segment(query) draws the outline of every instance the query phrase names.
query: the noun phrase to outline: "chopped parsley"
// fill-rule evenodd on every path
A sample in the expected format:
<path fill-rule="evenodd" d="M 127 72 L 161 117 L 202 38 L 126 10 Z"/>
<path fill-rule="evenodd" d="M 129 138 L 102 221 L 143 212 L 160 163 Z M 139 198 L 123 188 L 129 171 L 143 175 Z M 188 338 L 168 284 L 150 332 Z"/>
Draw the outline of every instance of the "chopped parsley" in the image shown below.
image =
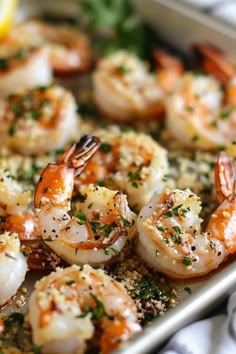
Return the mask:
<path fill-rule="evenodd" d="M 16 117 L 20 117 L 22 114 L 22 109 L 21 105 L 17 102 L 13 102 L 12 104 L 12 108 L 14 113 Z"/>
<path fill-rule="evenodd" d="M 180 226 L 173 226 L 173 228 L 177 234 L 181 234 L 182 233 L 179 227 Z"/>
<path fill-rule="evenodd" d="M 101 143 L 100 148 L 103 152 L 107 154 L 111 152 L 111 145 L 107 143 Z"/>
<path fill-rule="evenodd" d="M 117 71 L 121 74 L 126 74 L 131 70 L 122 65 L 120 65 L 116 67 Z"/>
<path fill-rule="evenodd" d="M 22 50 L 17 50 L 17 51 L 13 53 L 12 58 L 17 59 L 23 59 L 28 57 L 29 55 L 29 51 L 24 49 L 20 49 Z"/>
<path fill-rule="evenodd" d="M 37 120 L 38 119 L 40 115 L 38 111 L 32 110 L 30 111 L 30 115 L 33 120 Z"/>
<path fill-rule="evenodd" d="M 8 316 L 6 320 L 4 320 L 4 334 L 8 333 L 13 327 L 14 325 L 15 324 L 20 327 L 22 327 L 24 322 L 24 316 L 23 314 L 18 312 L 15 312 Z"/>
<path fill-rule="evenodd" d="M 190 257 L 184 256 L 183 255 L 182 260 L 185 266 L 190 266 L 191 265 L 191 261 Z"/>
<path fill-rule="evenodd" d="M 157 229 L 160 231 L 165 232 L 163 231 L 168 231 L 169 229 L 170 228 L 166 228 L 162 226 L 157 226 Z"/>
<path fill-rule="evenodd" d="M 192 141 L 195 142 L 199 140 L 200 138 L 200 136 L 196 135 L 195 134 L 192 138 Z"/>
<path fill-rule="evenodd" d="M 8 64 L 7 59 L 4 58 L 0 58 L 0 70 L 6 70 L 8 68 Z"/>
<path fill-rule="evenodd" d="M 77 212 L 76 217 L 78 219 L 79 219 L 78 223 L 79 225 L 83 225 L 86 220 L 86 216 L 83 211 L 82 212 L 81 210 Z"/>
<path fill-rule="evenodd" d="M 121 254 L 120 253 L 120 251 L 114 247 L 110 247 L 111 250 L 117 255 Z"/>
<path fill-rule="evenodd" d="M 125 226 L 130 227 L 134 224 L 132 223 L 125 218 L 121 215 L 120 214 L 120 218 L 122 222 L 124 225 Z"/>
<path fill-rule="evenodd" d="M 97 182 L 98 186 L 103 187 L 105 186 L 105 181 L 101 179 L 98 179 Z"/>
<path fill-rule="evenodd" d="M 190 294 L 192 293 L 192 289 L 190 287 L 186 287 L 185 286 L 184 291 Z"/>
<path fill-rule="evenodd" d="M 168 179 L 168 175 L 164 175 L 162 179 L 163 182 L 166 182 Z"/>
<path fill-rule="evenodd" d="M 181 243 L 181 239 L 180 235 L 173 233 L 170 234 L 172 239 L 173 239 L 174 243 L 179 244 Z"/>
<path fill-rule="evenodd" d="M 90 314 L 92 315 L 92 319 L 98 320 L 102 318 L 104 316 L 108 316 L 104 306 L 102 302 L 92 293 L 90 293 L 90 295 L 94 301 L 95 306 L 92 306 L 86 303 L 85 306 L 85 311 L 78 315 L 78 318 L 82 318 L 88 316 L 86 315 Z"/>
<path fill-rule="evenodd" d="M 187 209 L 182 208 L 181 211 L 181 217 L 186 218 L 186 215 L 188 211 Z"/>
<path fill-rule="evenodd" d="M 98 221 L 89 221 L 89 224 L 93 233 L 95 237 L 101 234 L 106 237 L 109 237 L 111 232 L 113 228 L 117 226 L 115 222 L 113 222 L 110 224 L 105 224 L 105 225 Z"/>
<path fill-rule="evenodd" d="M 36 345 L 34 343 L 33 348 L 33 353 L 36 354 L 40 354 L 41 352 L 41 350 L 42 346 Z"/>
<path fill-rule="evenodd" d="M 174 216 L 178 216 L 178 212 L 180 208 L 181 208 L 183 204 L 181 204 L 172 209 L 172 212 Z"/>
<path fill-rule="evenodd" d="M 0 216 L 0 222 L 5 222 L 6 221 L 6 217 L 1 215 Z"/>
<path fill-rule="evenodd" d="M 228 111 L 224 111 L 219 114 L 219 117 L 224 120 L 229 118 L 230 114 L 231 114 L 231 110 L 226 110 Z"/>
<path fill-rule="evenodd" d="M 186 110 L 188 110 L 190 112 L 194 111 L 194 107 L 192 106 L 186 106 Z"/>
<path fill-rule="evenodd" d="M 139 179 L 140 179 L 140 173 L 139 175 L 140 169 L 136 172 L 129 171 L 128 173 L 129 181 L 130 183 L 131 181 L 131 183 L 134 188 L 138 188 L 138 184 L 136 180 Z"/>
<path fill-rule="evenodd" d="M 18 348 L 20 341 L 20 335 L 21 337 L 20 329 L 23 328 L 24 320 L 24 316 L 23 314 L 18 312 L 15 312 L 10 315 L 4 320 L 3 319 L 4 325 L 4 330 L 2 334 L 1 333 L 1 338 L 0 338 L 2 341 L 7 340 L 10 338 L 13 344 L 14 343 Z"/>
<path fill-rule="evenodd" d="M 12 124 L 9 129 L 8 131 L 8 135 L 11 136 L 13 136 L 15 134 L 16 130 L 16 125 L 14 124 Z"/>
<path fill-rule="evenodd" d="M 159 300 L 162 294 L 163 294 L 163 290 L 159 287 L 156 281 L 150 277 L 146 275 L 144 275 L 141 280 L 133 291 L 133 293 L 136 298 L 143 299 L 154 299 Z"/>
<path fill-rule="evenodd" d="M 168 211 L 164 213 L 164 217 L 167 218 L 169 218 L 173 216 L 178 216 L 179 214 L 179 210 L 182 206 L 184 204 L 181 204 L 177 206 L 171 210 Z"/>
<path fill-rule="evenodd" d="M 104 250 L 105 255 L 109 255 L 110 254 L 109 251 L 108 247 L 105 247 Z"/>
<path fill-rule="evenodd" d="M 75 280 L 72 279 L 68 281 L 67 280 L 66 285 L 71 285 L 75 283 Z"/>
<path fill-rule="evenodd" d="M 217 127 L 218 125 L 218 124 L 217 120 L 213 120 L 210 122 L 211 126 Z"/>
<path fill-rule="evenodd" d="M 50 236 L 47 238 L 43 240 L 47 242 L 52 242 L 53 240 Z"/>

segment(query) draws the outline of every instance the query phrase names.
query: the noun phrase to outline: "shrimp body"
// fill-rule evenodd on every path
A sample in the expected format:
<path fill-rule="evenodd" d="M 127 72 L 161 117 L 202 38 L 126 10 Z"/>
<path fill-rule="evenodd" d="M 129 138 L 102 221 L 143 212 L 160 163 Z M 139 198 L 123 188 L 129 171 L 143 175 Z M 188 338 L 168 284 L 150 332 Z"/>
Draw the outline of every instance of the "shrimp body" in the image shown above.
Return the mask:
<path fill-rule="evenodd" d="M 27 270 L 27 261 L 25 256 L 21 253 L 20 248 L 20 242 L 18 237 L 16 233 L 5 232 L 5 233 L 0 235 L 0 268 L 1 266 L 0 281 L 1 290 L 0 297 L 0 306 L 2 306 L 15 295 L 18 289 L 24 280 Z"/>
<path fill-rule="evenodd" d="M 34 213 L 30 211 L 28 211 L 21 214 L 13 214 L 6 217 L 4 221 L 0 224 L 2 229 L 11 232 L 17 233 L 18 237 L 22 241 L 41 239 L 41 238 L 38 225 L 38 219 L 37 214 Z"/>
<path fill-rule="evenodd" d="M 106 130 L 100 130 L 96 131 L 96 135 L 101 139 L 101 146 L 97 153 L 89 161 L 82 175 L 76 181 L 76 188 L 83 193 L 84 187 L 89 183 L 96 185 L 100 183 L 110 189 L 118 189 L 127 195 L 129 204 L 138 211 L 149 201 L 154 192 L 162 190 L 165 185 L 164 181 L 165 177 L 168 173 L 168 168 L 167 151 L 163 148 L 149 136 L 146 134 L 133 132 L 133 131 L 122 132 L 114 126 L 114 129 Z"/>
<path fill-rule="evenodd" d="M 77 164 L 79 164 L 79 171 L 84 168 L 88 159 L 92 156 L 97 149 L 99 145 L 98 141 L 95 137 L 85 136 L 78 145 L 75 145 L 71 148 L 54 164 L 49 164 L 45 169 L 42 174 L 36 190 L 35 199 L 35 206 L 41 209 L 39 215 L 39 226 L 43 240 L 65 260 L 69 263 L 75 263 L 79 264 L 88 263 L 96 265 L 105 262 L 120 253 L 128 237 L 132 235 L 134 231 L 135 214 L 131 212 L 127 203 L 126 196 L 116 191 L 111 191 L 103 187 L 95 187 L 89 184 L 85 192 L 85 196 L 83 201 L 78 203 L 73 211 L 73 215 L 69 214 L 72 208 L 71 203 L 75 175 L 78 173 Z"/>
<path fill-rule="evenodd" d="M 216 188 L 218 192 L 220 204 L 211 216 L 207 226 L 205 232 L 201 232 L 201 224 L 202 220 L 199 216 L 201 209 L 199 198 L 188 189 L 183 191 L 178 189 L 172 190 L 167 189 L 160 193 L 155 194 L 148 205 L 145 206 L 141 211 L 137 221 L 137 227 L 139 234 L 139 253 L 153 267 L 172 277 L 179 278 L 188 278 L 203 275 L 218 267 L 227 257 L 231 253 L 236 252 L 236 235 L 234 226 L 236 214 L 235 181 L 232 185 L 231 180 L 233 173 L 227 157 L 221 154 L 216 164 Z M 221 191 L 219 194 L 219 187 Z"/>
<path fill-rule="evenodd" d="M 3 96 L 13 92 L 20 92 L 33 87 L 40 86 L 48 86 L 52 81 L 52 74 L 50 65 L 48 61 L 48 56 L 44 48 L 41 48 L 33 46 L 24 46 L 14 41 L 6 40 L 5 42 L 1 42 L 0 57 L 0 95 Z"/>
<path fill-rule="evenodd" d="M 9 35 L 17 41 L 24 42 L 30 45 L 36 45 L 40 48 L 46 50 L 49 64 L 53 71 L 57 75 L 64 75 L 87 72 L 91 67 L 92 61 L 92 57 L 89 39 L 77 28 L 69 27 L 71 26 L 54 25 L 38 20 L 28 20 L 14 27 Z"/>
<path fill-rule="evenodd" d="M 84 353 L 86 349 L 86 341 L 92 339 L 95 333 L 94 321 L 101 326 L 102 332 L 99 345 L 102 353 L 107 354 L 118 347 L 119 343 L 127 340 L 142 328 L 138 325 L 136 308 L 134 303 L 122 285 L 109 276 L 102 270 L 95 270 L 86 264 L 81 270 L 76 264 L 64 269 L 59 268 L 54 272 L 37 282 L 36 287 L 29 300 L 29 321 L 32 327 L 33 337 L 33 342 L 41 347 L 43 353 Z"/>
<path fill-rule="evenodd" d="M 71 93 L 60 86 L 52 86 L 50 87 L 41 87 L 29 90 L 21 94 L 12 94 L 0 100 L 0 131 L 4 142 L 7 146 L 24 154 L 40 153 L 56 149 L 65 146 L 78 130 L 78 119 L 76 113 L 76 103 Z"/>
<path fill-rule="evenodd" d="M 25 190 L 19 182 L 11 175 L 10 171 L 2 168 L 0 168 L 0 205 L 1 215 L 11 214 L 15 214 L 24 212 L 27 208 L 32 199 L 32 194 L 30 190 Z"/>
<path fill-rule="evenodd" d="M 96 103 L 99 109 L 105 117 L 121 122 L 125 121 L 134 122 L 138 119 L 145 119 L 156 118 L 163 114 L 164 109 L 162 92 L 158 85 L 155 75 L 149 74 L 146 64 L 135 56 L 125 51 L 120 51 L 100 61 L 93 75 L 94 97 Z"/>
<path fill-rule="evenodd" d="M 161 49 L 155 49 L 153 53 L 153 57 L 156 71 L 157 75 L 158 84 L 159 84 L 166 97 L 172 92 L 173 92 L 179 80 L 183 74 L 185 70 L 184 71 L 184 66 L 180 59 L 172 55 Z"/>
<path fill-rule="evenodd" d="M 179 84 L 174 93 L 167 98 L 167 126 L 173 136 L 187 146 L 203 149 L 216 149 L 217 147 L 224 146 L 235 139 L 236 117 L 234 105 L 230 104 L 223 104 L 223 100 L 224 96 L 222 90 L 218 81 L 212 77 L 203 75 L 196 75 L 192 73 L 186 73 L 179 82 Z"/>
<path fill-rule="evenodd" d="M 103 187 L 96 187 L 89 185 L 85 191 L 86 201 L 77 203 L 75 213 L 72 217 L 68 213 L 70 208 L 60 205 L 47 205 L 41 208 L 39 215 L 39 227 L 43 238 L 50 248 L 51 248 L 69 264 L 83 264 L 88 263 L 92 265 L 97 265 L 102 264 L 120 253 L 124 246 L 128 238 L 132 236 L 135 230 L 134 225 L 137 216 L 129 209 L 126 196 L 116 191 L 112 191 Z"/>
<path fill-rule="evenodd" d="M 20 240 L 23 241 L 37 239 L 41 238 L 39 233 L 38 224 L 38 220 L 37 216 L 30 208 L 32 201 L 32 191 L 25 189 L 21 183 L 16 179 L 14 174 L 10 173 L 10 170 L 1 167 L 0 170 L 0 235 L 7 231 L 12 234 L 17 234 Z"/>

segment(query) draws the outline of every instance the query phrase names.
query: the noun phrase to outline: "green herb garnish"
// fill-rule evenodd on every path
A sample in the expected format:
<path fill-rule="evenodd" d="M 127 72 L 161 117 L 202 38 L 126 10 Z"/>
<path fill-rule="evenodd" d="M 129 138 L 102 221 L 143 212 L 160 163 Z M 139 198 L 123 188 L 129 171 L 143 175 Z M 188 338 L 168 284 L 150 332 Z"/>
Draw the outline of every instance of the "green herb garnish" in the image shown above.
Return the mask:
<path fill-rule="evenodd" d="M 79 210 L 81 211 L 78 211 L 77 215 L 76 213 L 76 218 L 79 219 L 78 224 L 83 225 L 86 220 L 86 216 L 83 211 Z"/>
<path fill-rule="evenodd" d="M 22 110 L 21 105 L 17 102 L 13 102 L 12 104 L 12 108 L 14 113 L 16 117 L 20 117 L 22 114 Z"/>
<path fill-rule="evenodd" d="M 0 59 L 0 70 L 6 70 L 8 68 L 8 64 L 7 59 L 1 58 Z"/>
<path fill-rule="evenodd" d="M 88 304 L 85 304 L 85 311 L 78 316 L 78 318 L 82 318 L 87 316 L 88 314 L 92 314 L 92 319 L 98 320 L 102 317 L 104 316 L 108 316 L 106 312 L 105 308 L 102 302 L 92 293 L 90 295 L 94 301 L 95 305 L 95 307 L 94 308 Z"/>
<path fill-rule="evenodd" d="M 111 145 L 107 143 L 101 143 L 100 148 L 103 152 L 107 154 L 111 152 Z"/>
<path fill-rule="evenodd" d="M 186 287 L 185 286 L 184 291 L 190 294 L 192 293 L 192 289 L 190 287 Z"/>
<path fill-rule="evenodd" d="M 107 32 L 110 34 L 104 38 L 101 38 L 99 42 L 99 50 L 104 54 L 106 54 L 117 51 L 119 49 L 125 49 L 139 55 L 143 55 L 145 45 L 147 40 L 144 33 L 145 29 L 144 25 L 138 19 L 134 12 L 130 1 L 126 0 L 82 0 L 80 3 L 80 11 L 81 19 L 84 20 L 86 29 L 98 36 L 101 32 L 105 33 Z"/>
<path fill-rule="evenodd" d="M 185 266 L 187 266 L 191 265 L 191 261 L 190 257 L 184 256 L 183 255 L 182 259 Z"/>

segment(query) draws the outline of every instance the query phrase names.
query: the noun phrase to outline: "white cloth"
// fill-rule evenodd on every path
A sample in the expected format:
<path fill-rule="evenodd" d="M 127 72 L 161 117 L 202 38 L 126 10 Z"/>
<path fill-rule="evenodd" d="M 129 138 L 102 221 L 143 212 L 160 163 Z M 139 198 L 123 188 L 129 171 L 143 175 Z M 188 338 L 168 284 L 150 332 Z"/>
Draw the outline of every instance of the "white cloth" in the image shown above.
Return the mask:
<path fill-rule="evenodd" d="M 231 296 L 228 302 L 226 313 L 214 316 L 194 323 L 184 328 L 175 334 L 170 340 L 167 345 L 163 348 L 159 354 L 236 354 L 236 292 L 231 295 Z"/>
<path fill-rule="evenodd" d="M 209 16 L 218 19 L 223 20 L 226 24 L 228 23 L 234 26 L 236 26 L 236 4 L 235 0 L 182 0 L 180 1 L 193 6 L 200 11 L 207 13 Z"/>

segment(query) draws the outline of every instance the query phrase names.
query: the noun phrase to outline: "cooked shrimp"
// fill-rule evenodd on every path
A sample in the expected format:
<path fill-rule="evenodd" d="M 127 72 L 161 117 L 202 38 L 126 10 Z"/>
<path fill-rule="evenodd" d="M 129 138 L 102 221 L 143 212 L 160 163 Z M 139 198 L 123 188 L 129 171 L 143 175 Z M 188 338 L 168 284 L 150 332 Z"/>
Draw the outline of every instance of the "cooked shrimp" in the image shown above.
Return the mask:
<path fill-rule="evenodd" d="M 49 61 L 54 73 L 59 75 L 64 74 L 69 74 L 82 73 L 88 71 L 91 67 L 93 61 L 91 51 L 89 39 L 77 28 L 63 25 L 54 25 L 38 20 L 29 20 L 18 25 L 13 28 L 10 34 L 11 37 L 22 42 L 25 42 L 29 45 L 36 45 L 42 48 L 45 48 L 47 52 Z"/>
<path fill-rule="evenodd" d="M 148 120 L 152 118 L 157 119 L 164 111 L 163 94 L 157 82 L 156 76 L 150 73 L 146 64 L 137 57 L 125 51 L 119 51 L 112 55 L 101 60 L 98 65 L 93 75 L 94 99 L 100 111 L 105 117 L 122 122 L 127 121 L 136 123 L 137 119 L 141 119 Z"/>
<path fill-rule="evenodd" d="M 226 155 L 220 155 L 216 164 L 216 186 L 218 198 L 221 203 L 211 216 L 205 232 L 201 232 L 201 224 L 202 220 L 199 216 L 201 209 L 201 204 L 198 196 L 193 193 L 189 189 L 183 190 L 176 189 L 172 190 L 167 189 L 160 193 L 155 194 L 148 205 L 145 206 L 141 211 L 137 221 L 137 226 L 139 234 L 139 244 L 138 249 L 141 256 L 153 267 L 171 277 L 180 278 L 189 278 L 204 275 L 215 269 L 226 259 L 229 254 L 236 252 L 236 235 L 234 225 L 236 217 L 235 178 L 234 171 Z M 232 176 L 234 176 L 234 180 L 232 183 Z"/>
<path fill-rule="evenodd" d="M 164 50 L 160 49 L 155 49 L 153 53 L 154 61 L 157 77 L 158 83 L 165 94 L 166 96 L 170 94 L 175 88 L 177 84 L 179 79 L 183 74 L 185 70 L 184 66 L 180 59 L 168 53 Z"/>
<path fill-rule="evenodd" d="M 9 170 L 7 169 L 0 168 L 0 235 L 6 231 L 12 233 L 16 233 L 21 241 L 31 240 L 36 239 L 40 237 L 38 226 L 38 220 L 37 216 L 30 208 L 32 201 L 32 194 L 31 190 L 24 188 L 22 184 L 18 181 L 15 176 L 11 174 Z"/>
<path fill-rule="evenodd" d="M 101 139 L 101 145 L 99 150 L 89 161 L 82 175 L 76 181 L 76 188 L 83 193 L 84 187 L 89 183 L 96 185 L 100 184 L 111 189 L 118 189 L 127 195 L 129 205 L 136 210 L 140 210 L 150 199 L 154 192 L 162 190 L 165 186 L 165 179 L 168 172 L 168 168 L 167 151 L 163 148 L 149 136 L 143 133 L 139 133 L 132 131 L 125 131 L 123 132 L 116 127 L 112 127 L 106 130 L 102 129 L 96 131 L 96 135 Z"/>
<path fill-rule="evenodd" d="M 24 190 L 23 186 L 17 181 L 13 175 L 11 175 L 10 171 L 6 169 L 0 168 L 0 211 L 2 216 L 9 214 L 16 214 L 24 212 L 32 200 L 32 194 L 30 190 Z"/>
<path fill-rule="evenodd" d="M 195 55 L 197 63 L 201 70 L 202 70 L 209 75 L 213 75 L 216 79 L 220 81 L 222 85 L 227 86 L 236 73 L 236 68 L 235 64 L 228 59 L 219 49 L 209 45 L 203 44 L 194 44 L 192 47 L 194 55 Z"/>
<path fill-rule="evenodd" d="M 218 81 L 212 77 L 199 74 L 190 73 L 186 73 L 180 81 L 178 86 L 173 94 L 168 97 L 166 106 L 167 114 L 167 126 L 172 135 L 184 145 L 195 148 L 206 149 L 215 149 L 229 144 L 235 139 L 236 123 L 236 110 L 231 97 L 231 102 L 227 103 L 223 101 L 224 95 L 222 90 Z M 236 99 L 236 88 L 234 91 Z M 230 89 L 232 94 L 233 88 Z"/>
<path fill-rule="evenodd" d="M 37 154 L 63 147 L 79 132 L 78 127 L 78 120 L 76 112 L 76 103 L 71 93 L 60 86 L 50 86 L 48 87 L 41 87 L 29 90 L 22 93 L 12 94 L 4 98 L 0 99 L 0 132 L 4 144 L 17 151 L 27 155 L 35 153 Z"/>
<path fill-rule="evenodd" d="M 129 209 L 126 196 L 116 191 L 112 191 L 103 187 L 95 187 L 89 184 L 85 191 L 85 198 L 75 206 L 74 215 L 70 216 L 69 212 L 71 209 L 71 200 L 74 184 L 74 179 L 76 174 L 80 173 L 85 166 L 87 159 L 92 156 L 99 146 L 98 139 L 91 136 L 86 136 L 81 139 L 80 144 L 76 144 L 66 151 L 64 155 L 57 160 L 56 164 L 49 164 L 45 169 L 42 174 L 37 187 L 35 197 L 35 206 L 41 209 L 39 215 L 39 226 L 42 237 L 47 244 L 51 248 L 67 262 L 71 264 L 75 263 L 80 264 L 88 263 L 96 265 L 100 264 L 109 260 L 114 256 L 120 253 L 125 244 L 127 239 L 133 234 L 136 215 Z"/>
<path fill-rule="evenodd" d="M 14 214 L 6 216 L 7 217 L 2 217 L 2 223 L 0 223 L 0 229 L 3 230 L 17 233 L 18 236 L 21 241 L 34 240 L 40 239 L 41 238 L 39 230 L 37 213 L 36 214 L 31 211 L 28 211 L 21 214 Z"/>
<path fill-rule="evenodd" d="M 141 330 L 140 326 L 137 319 L 137 313 L 135 305 L 123 286 L 111 277 L 106 274 L 103 270 L 95 270 L 86 264 L 81 270 L 78 266 L 74 265 L 64 269 L 58 268 L 57 271 L 43 278 L 36 284 L 36 288 L 32 294 L 29 301 L 29 321 L 32 327 L 33 337 L 33 342 L 41 347 L 43 353 L 84 353 L 86 349 L 86 342 L 92 339 L 95 333 L 95 328 L 94 323 L 101 326 L 102 330 L 99 340 L 100 349 L 102 354 L 108 354 L 119 346 L 119 344 L 130 339 L 130 338 Z"/>
<path fill-rule="evenodd" d="M 211 75 L 217 79 L 222 85 L 224 89 L 224 101 L 234 109 L 236 102 L 236 64 L 232 62 L 218 49 L 208 45 L 197 45 L 197 44 L 193 46 L 194 52 L 197 57 L 198 62 L 201 70 L 203 70 L 206 74 Z"/>
<path fill-rule="evenodd" d="M 18 237 L 16 233 L 10 233 L 6 232 L 0 236 L 0 265 L 1 269 L 0 278 L 0 285 L 1 289 L 0 296 L 0 306 L 2 306 L 15 295 L 18 289 L 22 283 L 24 281 L 27 269 L 27 261 L 25 256 L 21 253 L 20 248 L 20 242 Z"/>
<path fill-rule="evenodd" d="M 44 86 L 49 85 L 52 81 L 52 73 L 50 64 L 48 60 L 48 56 L 44 48 L 41 48 L 33 46 L 27 46 L 25 47 L 21 44 L 7 39 L 7 40 L 0 42 L 0 95 L 3 96 L 13 92 L 18 92 L 37 86 Z"/>

